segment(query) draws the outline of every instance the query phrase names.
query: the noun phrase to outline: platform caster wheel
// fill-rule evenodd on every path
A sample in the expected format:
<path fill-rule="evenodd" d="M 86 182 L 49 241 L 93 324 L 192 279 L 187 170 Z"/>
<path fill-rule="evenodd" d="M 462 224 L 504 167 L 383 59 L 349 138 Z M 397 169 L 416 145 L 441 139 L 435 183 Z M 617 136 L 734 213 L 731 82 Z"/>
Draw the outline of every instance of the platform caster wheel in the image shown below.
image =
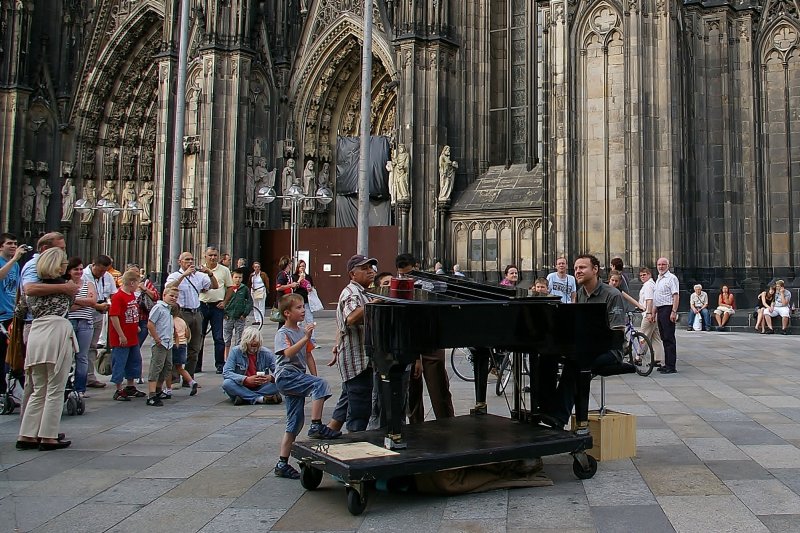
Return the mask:
<path fill-rule="evenodd" d="M 79 396 L 76 403 L 76 414 L 79 415 L 83 415 L 85 411 L 85 400 L 81 397 Z"/>
<path fill-rule="evenodd" d="M 573 471 L 577 478 L 582 479 L 590 479 L 596 474 L 597 470 L 597 463 L 596 459 L 591 456 L 587 454 L 586 456 L 589 468 L 585 469 L 577 457 L 573 460 Z"/>
<path fill-rule="evenodd" d="M 355 489 L 348 487 L 347 490 L 347 506 L 348 510 L 352 515 L 357 516 L 363 513 L 367 505 L 367 498 L 366 493 L 362 494 Z"/>
<path fill-rule="evenodd" d="M 67 399 L 66 406 L 66 412 L 68 416 L 75 416 L 77 412 L 77 403 L 74 398 L 71 397 Z"/>
<path fill-rule="evenodd" d="M 314 490 L 319 487 L 323 477 L 323 471 L 313 467 L 303 464 L 301 467 L 301 477 L 300 479 L 302 487 L 308 490 Z"/>

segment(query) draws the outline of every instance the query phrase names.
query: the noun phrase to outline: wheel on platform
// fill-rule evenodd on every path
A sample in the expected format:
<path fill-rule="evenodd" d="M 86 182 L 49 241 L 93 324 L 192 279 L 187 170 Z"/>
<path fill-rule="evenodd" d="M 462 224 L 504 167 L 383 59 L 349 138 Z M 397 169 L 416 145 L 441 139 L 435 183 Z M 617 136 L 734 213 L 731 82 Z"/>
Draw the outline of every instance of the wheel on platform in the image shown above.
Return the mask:
<path fill-rule="evenodd" d="M 573 471 L 577 478 L 582 479 L 590 479 L 596 474 L 597 468 L 597 462 L 595 458 L 587 454 L 588 467 L 589 468 L 585 470 L 578 459 L 574 457 L 573 466 Z"/>
<path fill-rule="evenodd" d="M 77 411 L 77 403 L 74 398 L 70 396 L 67 400 L 65 405 L 67 416 L 75 416 Z"/>
<path fill-rule="evenodd" d="M 475 381 L 474 371 L 473 355 L 469 348 L 463 347 L 458 348 L 453 348 L 450 355 L 451 365 L 456 375 L 463 380 L 471 382 Z"/>
<path fill-rule="evenodd" d="M 507 352 L 504 356 L 502 361 L 498 370 L 498 377 L 496 385 L 496 395 L 501 397 L 510 379 L 513 372 L 510 355 Z"/>
<path fill-rule="evenodd" d="M 366 507 L 367 503 L 367 499 L 366 492 L 362 494 L 352 487 L 347 487 L 347 508 L 350 513 L 355 516 L 362 514 Z"/>
<path fill-rule="evenodd" d="M 77 399 L 76 406 L 76 414 L 79 415 L 83 415 L 85 411 L 85 401 L 83 397 L 79 395 Z"/>
<path fill-rule="evenodd" d="M 314 490 L 319 487 L 323 477 L 323 471 L 313 467 L 303 464 L 301 466 L 301 479 L 300 479 L 302 487 L 308 490 Z"/>

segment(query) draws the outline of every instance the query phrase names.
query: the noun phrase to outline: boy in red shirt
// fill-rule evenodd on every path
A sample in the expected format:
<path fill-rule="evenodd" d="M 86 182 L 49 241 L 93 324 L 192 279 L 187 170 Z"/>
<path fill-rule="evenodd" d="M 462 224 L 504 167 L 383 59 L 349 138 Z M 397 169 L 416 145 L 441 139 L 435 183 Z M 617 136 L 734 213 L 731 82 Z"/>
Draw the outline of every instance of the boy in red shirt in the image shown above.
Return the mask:
<path fill-rule="evenodd" d="M 139 304 L 134 294 L 139 281 L 139 275 L 131 270 L 122 274 L 120 290 L 112 295 L 109 313 L 109 325 L 108 338 L 112 351 L 112 376 L 111 380 L 116 386 L 116 391 L 113 398 L 118 401 L 129 401 L 133 397 L 145 397 L 145 393 L 136 389 L 134 382 L 141 374 L 142 362 L 138 341 L 139 323 Z M 127 386 L 123 387 L 123 379 L 127 379 Z"/>

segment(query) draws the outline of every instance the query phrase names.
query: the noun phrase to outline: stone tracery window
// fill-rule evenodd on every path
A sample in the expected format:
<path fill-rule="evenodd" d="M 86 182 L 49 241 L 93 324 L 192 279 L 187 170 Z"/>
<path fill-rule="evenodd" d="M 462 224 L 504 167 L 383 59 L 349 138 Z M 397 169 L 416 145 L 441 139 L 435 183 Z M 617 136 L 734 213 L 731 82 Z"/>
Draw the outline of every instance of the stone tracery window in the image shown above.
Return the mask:
<path fill-rule="evenodd" d="M 529 0 L 492 0 L 490 11 L 490 33 L 489 37 L 490 61 L 489 112 L 490 134 L 489 165 L 507 165 L 525 162 L 528 154 L 529 93 L 528 89 L 530 52 L 530 18 Z"/>

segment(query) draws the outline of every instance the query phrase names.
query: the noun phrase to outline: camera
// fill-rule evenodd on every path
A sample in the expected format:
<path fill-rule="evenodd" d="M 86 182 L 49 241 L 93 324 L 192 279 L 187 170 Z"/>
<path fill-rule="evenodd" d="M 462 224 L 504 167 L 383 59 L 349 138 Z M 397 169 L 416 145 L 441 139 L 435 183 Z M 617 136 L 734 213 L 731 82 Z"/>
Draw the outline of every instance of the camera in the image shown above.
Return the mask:
<path fill-rule="evenodd" d="M 30 246 L 25 244 L 23 244 L 18 247 L 21 248 L 26 254 L 34 249 Z"/>

